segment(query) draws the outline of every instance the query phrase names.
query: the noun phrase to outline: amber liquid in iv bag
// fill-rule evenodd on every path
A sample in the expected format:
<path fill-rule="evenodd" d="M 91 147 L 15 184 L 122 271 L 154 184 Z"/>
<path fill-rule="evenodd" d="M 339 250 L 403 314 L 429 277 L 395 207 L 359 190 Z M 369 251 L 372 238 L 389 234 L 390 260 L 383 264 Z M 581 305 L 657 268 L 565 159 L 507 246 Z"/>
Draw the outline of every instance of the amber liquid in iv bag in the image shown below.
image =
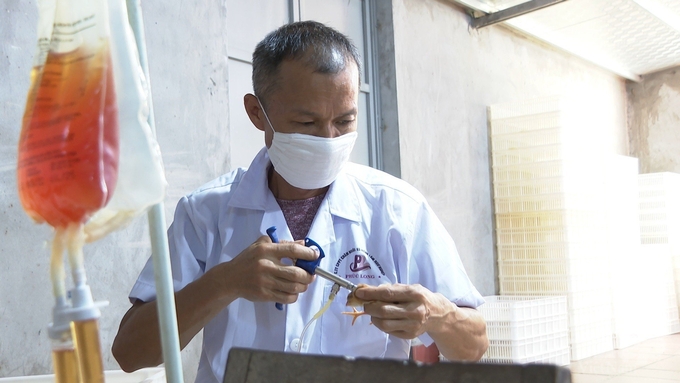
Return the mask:
<path fill-rule="evenodd" d="M 84 223 L 95 212 L 104 206 L 112 195 L 117 176 L 118 158 L 118 124 L 112 65 L 107 44 L 103 43 L 99 48 L 81 47 L 72 52 L 64 53 L 49 52 L 43 68 L 34 68 L 31 74 L 31 87 L 25 111 L 19 143 L 19 151 L 17 172 L 20 199 L 26 212 L 38 222 L 46 222 L 54 227 L 64 227 L 71 223 Z"/>

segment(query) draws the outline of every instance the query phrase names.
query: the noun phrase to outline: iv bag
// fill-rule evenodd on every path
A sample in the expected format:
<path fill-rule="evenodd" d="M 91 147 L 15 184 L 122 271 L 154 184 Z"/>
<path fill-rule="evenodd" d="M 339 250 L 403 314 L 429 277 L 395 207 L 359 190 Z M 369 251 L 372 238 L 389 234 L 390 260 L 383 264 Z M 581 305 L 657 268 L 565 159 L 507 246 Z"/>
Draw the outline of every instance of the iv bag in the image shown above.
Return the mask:
<path fill-rule="evenodd" d="M 164 197 L 166 183 L 160 150 L 148 123 L 149 109 L 149 90 L 139 61 L 137 47 L 129 24 L 125 0 L 109 0 L 112 60 L 114 70 L 120 131 L 120 155 L 117 186 L 109 203 L 95 214 L 85 226 L 85 233 L 88 242 L 94 241 L 114 230 L 126 224 L 137 215 L 143 212 L 149 207 L 162 201 Z"/>
<path fill-rule="evenodd" d="M 27 213 L 38 222 L 46 222 L 54 227 L 64 227 L 73 223 L 84 223 L 111 198 L 116 182 L 118 166 L 118 118 L 108 38 L 108 19 L 106 3 L 102 0 L 41 0 L 40 11 L 51 14 L 53 9 L 52 29 L 47 53 L 44 58 L 38 57 L 31 73 L 31 86 L 27 99 L 19 143 L 17 170 L 19 193 L 22 204 Z M 41 15 L 40 33 L 44 33 L 50 16 Z M 40 40 L 39 45 L 46 46 L 46 40 Z"/>

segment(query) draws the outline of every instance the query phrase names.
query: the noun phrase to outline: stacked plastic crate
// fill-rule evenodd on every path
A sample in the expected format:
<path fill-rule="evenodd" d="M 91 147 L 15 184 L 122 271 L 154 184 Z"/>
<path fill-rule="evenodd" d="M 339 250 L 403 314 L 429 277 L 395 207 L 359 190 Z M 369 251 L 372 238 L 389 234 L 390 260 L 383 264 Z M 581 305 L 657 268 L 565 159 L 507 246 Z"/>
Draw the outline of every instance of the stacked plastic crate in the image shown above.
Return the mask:
<path fill-rule="evenodd" d="M 608 197 L 605 202 L 608 210 L 608 227 L 609 231 L 611 283 L 613 341 L 614 348 L 619 349 L 624 348 L 648 338 L 645 334 L 647 326 L 645 322 L 648 315 L 647 310 L 631 310 L 631 302 L 640 302 L 640 288 L 639 283 L 630 283 L 639 280 L 641 262 L 644 262 L 644 256 L 641 252 L 640 229 L 640 222 L 638 178 L 639 161 L 635 158 L 620 156 L 611 156 L 606 173 L 607 193 Z"/>
<path fill-rule="evenodd" d="M 567 311 L 566 297 L 531 297 L 509 296 L 492 296 L 485 297 L 486 303 L 479 308 L 487 323 L 487 335 L 489 339 L 489 347 L 482 358 L 482 362 L 497 363 L 548 363 L 560 365 L 570 364 L 568 336 Z"/>
<path fill-rule="evenodd" d="M 554 97 L 489 107 L 492 154 L 493 181 L 500 288 L 501 295 L 567 296 L 569 327 L 569 340 L 572 360 L 577 360 L 612 349 L 612 324 L 607 245 L 606 216 L 604 204 L 604 159 L 597 147 L 600 143 L 595 133 L 603 130 L 597 118 L 602 114 L 586 103 Z"/>
<path fill-rule="evenodd" d="M 678 316 L 678 308 L 680 304 L 680 174 L 665 172 L 639 175 L 640 201 L 640 231 L 644 260 L 639 278 L 641 283 L 642 294 L 644 298 L 645 306 L 651 307 L 652 312 L 647 312 L 648 317 L 655 322 L 647 327 L 654 331 L 647 336 L 660 336 L 680 331 L 680 324 Z"/>

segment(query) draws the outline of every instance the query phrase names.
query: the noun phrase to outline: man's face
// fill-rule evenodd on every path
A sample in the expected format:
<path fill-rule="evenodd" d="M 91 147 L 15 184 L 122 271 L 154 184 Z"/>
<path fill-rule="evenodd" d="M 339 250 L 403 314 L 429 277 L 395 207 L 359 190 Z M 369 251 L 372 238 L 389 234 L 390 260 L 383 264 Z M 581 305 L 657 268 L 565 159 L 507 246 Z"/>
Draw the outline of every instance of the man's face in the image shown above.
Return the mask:
<path fill-rule="evenodd" d="M 298 60 L 285 60 L 279 68 L 277 87 L 267 98 L 267 114 L 276 132 L 285 133 L 298 133 L 330 138 L 356 131 L 357 127 L 358 99 L 359 90 L 357 65 L 352 62 L 346 65 L 345 69 L 336 74 L 328 74 L 316 73 L 308 66 Z M 267 147 L 271 146 L 273 131 L 267 127 L 265 131 L 265 140 Z"/>

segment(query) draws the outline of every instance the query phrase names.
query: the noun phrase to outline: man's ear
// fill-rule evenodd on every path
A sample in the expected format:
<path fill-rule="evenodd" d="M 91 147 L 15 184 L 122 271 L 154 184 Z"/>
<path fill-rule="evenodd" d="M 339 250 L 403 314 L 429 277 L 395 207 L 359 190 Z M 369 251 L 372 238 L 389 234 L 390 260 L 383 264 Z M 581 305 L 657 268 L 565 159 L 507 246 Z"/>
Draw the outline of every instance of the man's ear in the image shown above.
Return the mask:
<path fill-rule="evenodd" d="M 245 110 L 249 118 L 255 127 L 261 131 L 265 131 L 267 124 L 262 108 L 256 96 L 249 93 L 244 96 L 244 104 Z"/>

